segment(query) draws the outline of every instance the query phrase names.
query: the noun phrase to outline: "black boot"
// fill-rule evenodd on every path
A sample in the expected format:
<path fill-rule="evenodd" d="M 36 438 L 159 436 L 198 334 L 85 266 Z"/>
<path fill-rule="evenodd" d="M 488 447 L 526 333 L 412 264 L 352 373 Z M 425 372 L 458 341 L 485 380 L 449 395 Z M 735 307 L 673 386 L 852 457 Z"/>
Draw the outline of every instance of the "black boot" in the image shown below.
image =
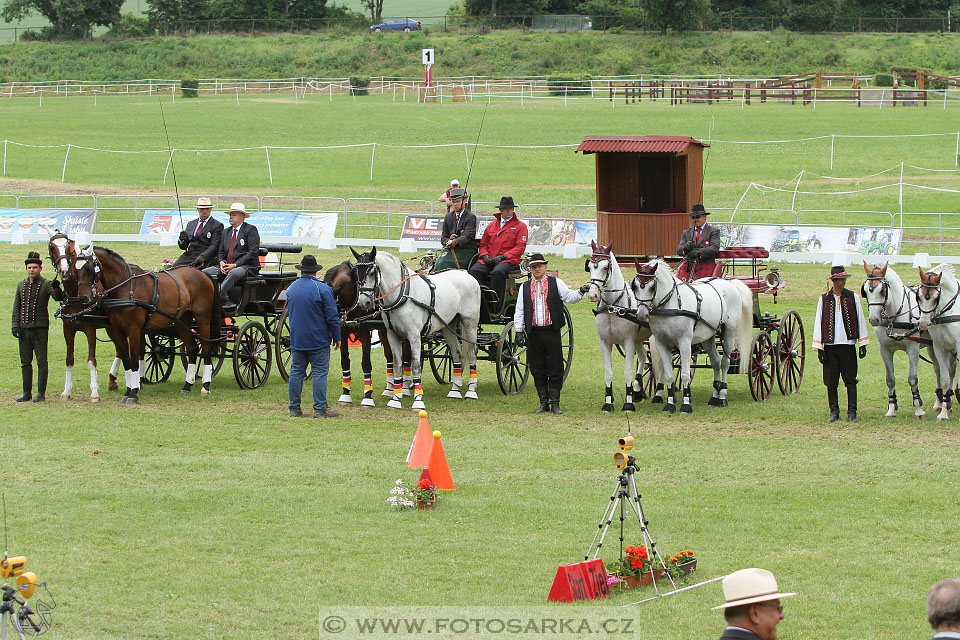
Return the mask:
<path fill-rule="evenodd" d="M 847 390 L 848 405 L 847 412 L 847 421 L 853 423 L 858 422 L 857 413 L 857 389 L 856 385 L 848 385 Z"/>
<path fill-rule="evenodd" d="M 16 399 L 17 402 L 23 402 L 30 401 L 32 396 L 32 379 L 33 373 L 32 366 L 31 366 L 21 368 L 22 376 L 22 386 L 23 392 L 21 396 Z"/>
<path fill-rule="evenodd" d="M 830 411 L 828 422 L 836 422 L 839 418 L 839 412 L 838 389 L 828 387 L 828 403 Z"/>
<path fill-rule="evenodd" d="M 48 372 L 48 368 L 38 368 L 37 394 L 33 397 L 32 402 L 36 403 L 45 401 L 45 393 L 47 384 Z"/>
<path fill-rule="evenodd" d="M 549 389 L 550 409 L 553 414 L 559 415 L 564 413 L 560 407 L 560 389 L 555 387 L 550 387 Z"/>
<path fill-rule="evenodd" d="M 551 409 L 547 386 L 544 384 L 536 384 L 540 403 L 539 407 L 533 412 L 537 414 L 549 412 Z"/>

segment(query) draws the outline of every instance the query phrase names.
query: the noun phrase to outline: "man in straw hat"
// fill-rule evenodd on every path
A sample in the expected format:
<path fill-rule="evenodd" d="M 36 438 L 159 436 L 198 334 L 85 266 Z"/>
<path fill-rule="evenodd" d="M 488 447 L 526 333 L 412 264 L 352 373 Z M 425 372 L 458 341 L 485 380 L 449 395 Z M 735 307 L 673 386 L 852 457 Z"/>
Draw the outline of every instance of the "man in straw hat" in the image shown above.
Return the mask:
<path fill-rule="evenodd" d="M 866 355 L 866 346 L 871 341 L 859 297 L 844 286 L 849 275 L 843 266 L 833 266 L 828 280 L 832 287 L 819 298 L 814 323 L 813 346 L 823 367 L 823 381 L 827 388 L 829 411 L 828 423 L 837 421 L 840 415 L 838 395 L 838 389 L 841 376 L 847 391 L 847 422 L 857 422 L 857 391 L 858 355 L 862 360 Z"/>
<path fill-rule="evenodd" d="M 695 204 L 690 214 L 691 226 L 683 231 L 676 253 L 685 259 L 678 269 L 677 277 L 683 280 L 692 280 L 711 276 L 715 268 L 717 254 L 720 248 L 720 230 L 706 223 L 706 216 L 711 214 L 706 211 L 703 204 Z"/>
<path fill-rule="evenodd" d="M 20 282 L 17 287 L 13 306 L 11 332 L 19 340 L 23 394 L 16 399 L 17 402 L 44 402 L 48 377 L 48 362 L 47 353 L 49 318 L 48 304 L 51 297 L 58 301 L 64 298 L 58 282 L 44 279 L 41 274 L 43 262 L 38 252 L 30 251 L 24 262 L 26 271 L 28 277 Z M 31 398 L 33 375 L 33 360 L 35 356 L 37 361 L 37 394 Z"/>
<path fill-rule="evenodd" d="M 259 258 L 260 237 L 256 226 L 244 222 L 250 216 L 242 202 L 234 202 L 228 212 L 230 227 L 223 231 L 218 256 L 219 264 L 206 268 L 204 272 L 220 280 L 220 296 L 224 311 L 228 313 L 235 311 L 237 306 L 229 297 L 229 290 L 236 283 L 243 280 L 248 274 L 255 274 L 259 272 L 260 265 Z"/>
<path fill-rule="evenodd" d="M 441 234 L 441 243 L 444 249 L 441 253 L 432 271 L 455 268 L 466 269 L 470 261 L 477 252 L 478 243 L 476 239 L 477 218 L 467 207 L 467 201 L 465 191 L 459 187 L 449 190 L 450 201 L 450 210 L 446 215 L 443 222 Z"/>
<path fill-rule="evenodd" d="M 497 294 L 500 300 L 504 300 L 505 281 L 510 272 L 520 264 L 521 257 L 526 249 L 528 232 L 527 226 L 515 214 L 515 204 L 512 196 L 503 196 L 498 206 L 499 212 L 494 215 L 495 219 L 485 229 L 479 247 L 480 256 L 468 272 L 483 285 L 490 286 Z"/>
<path fill-rule="evenodd" d="M 734 572 L 723 579 L 722 586 L 726 602 L 713 610 L 723 609 L 727 625 L 719 640 L 775 640 L 777 636 L 776 627 L 784 617 L 783 610 L 780 599 L 797 595 L 793 593 L 780 593 L 774 575 L 769 571 L 757 568 L 750 568 Z"/>
<path fill-rule="evenodd" d="M 292 360 L 288 384 L 289 414 L 292 418 L 302 416 L 301 401 L 302 389 L 307 363 L 311 365 L 313 377 L 313 418 L 325 418 L 336 417 L 340 414 L 328 408 L 326 397 L 331 342 L 337 350 L 341 347 L 341 336 L 339 314 L 332 289 L 315 275 L 321 268 L 313 255 L 305 255 L 297 268 L 302 275 L 287 288 L 287 307 L 290 323 L 290 341 Z"/>
<path fill-rule="evenodd" d="M 960 578 L 949 578 L 935 584 L 928 590 L 926 606 L 928 620 L 935 633 L 934 639 L 948 639 L 957 640 L 960 636 Z"/>
<path fill-rule="evenodd" d="M 176 261 L 173 266 L 192 266 L 202 269 L 213 265 L 219 252 L 224 225 L 212 217 L 212 203 L 210 197 L 199 197 L 197 203 L 198 218 L 188 222 L 185 230 L 180 233 L 178 245 L 184 252 Z"/>

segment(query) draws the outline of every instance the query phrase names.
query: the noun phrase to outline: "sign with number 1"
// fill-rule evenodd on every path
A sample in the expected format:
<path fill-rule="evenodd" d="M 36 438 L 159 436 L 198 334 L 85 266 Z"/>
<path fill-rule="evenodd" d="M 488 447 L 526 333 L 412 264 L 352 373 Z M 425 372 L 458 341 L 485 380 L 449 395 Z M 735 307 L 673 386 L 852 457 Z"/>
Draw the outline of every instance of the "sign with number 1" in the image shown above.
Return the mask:
<path fill-rule="evenodd" d="M 422 64 L 426 65 L 430 65 L 434 64 L 434 49 L 430 48 L 428 49 L 422 49 Z"/>

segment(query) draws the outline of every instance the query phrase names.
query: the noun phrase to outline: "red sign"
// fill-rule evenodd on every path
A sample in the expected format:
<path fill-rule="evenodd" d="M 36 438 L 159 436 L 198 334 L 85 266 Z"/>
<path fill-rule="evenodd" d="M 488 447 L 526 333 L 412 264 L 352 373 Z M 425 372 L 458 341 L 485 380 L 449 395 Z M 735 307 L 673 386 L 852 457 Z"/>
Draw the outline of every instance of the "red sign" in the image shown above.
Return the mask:
<path fill-rule="evenodd" d="M 402 230 L 401 238 L 410 238 L 418 240 L 439 240 L 441 236 L 443 218 L 434 216 L 407 216 Z"/>
<path fill-rule="evenodd" d="M 601 559 L 595 559 L 589 561 L 568 565 L 561 565 L 558 569 L 552 587 L 548 596 L 548 601 L 559 602 L 569 602 L 603 598 L 609 596 L 609 587 L 607 583 L 607 574 Z"/>

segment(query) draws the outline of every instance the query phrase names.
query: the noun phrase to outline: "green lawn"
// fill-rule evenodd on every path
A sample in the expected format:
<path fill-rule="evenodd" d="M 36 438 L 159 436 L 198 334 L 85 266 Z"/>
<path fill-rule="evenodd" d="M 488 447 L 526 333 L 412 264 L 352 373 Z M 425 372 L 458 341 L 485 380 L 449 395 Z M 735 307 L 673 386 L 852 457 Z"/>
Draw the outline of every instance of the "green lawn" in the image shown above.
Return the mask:
<path fill-rule="evenodd" d="M 533 416 L 534 394 L 501 396 L 492 363 L 480 362 L 480 402 L 452 401 L 427 374 L 425 385 L 431 428 L 440 429 L 457 491 L 443 496 L 434 511 L 392 513 L 384 502 L 396 478 L 416 479 L 403 462 L 418 421 L 413 413 L 384 409 L 345 408 L 336 422 L 286 418 L 286 387 L 275 372 L 264 390 L 239 392 L 226 363 L 209 398 L 180 396 L 180 366 L 166 384 L 143 388 L 139 407 L 123 407 L 112 392 L 97 406 L 85 401 L 86 376 L 79 365 L 74 399 L 56 400 L 63 376 L 63 341 L 52 331 L 50 400 L 42 406 L 12 403 L 19 385 L 15 339 L 1 337 L 0 403 L 10 552 L 24 555 L 58 600 L 53 634 L 69 638 L 318 637 L 318 615 L 332 605 L 385 606 L 492 606 L 519 605 L 532 616 L 544 602 L 557 565 L 582 558 L 617 478 L 611 459 L 618 438 L 630 428 L 638 440 L 639 482 L 652 533 L 664 554 L 691 547 L 699 555 L 701 580 L 749 566 L 774 570 L 783 588 L 801 594 L 789 601 L 779 635 L 785 638 L 928 638 L 923 609 L 925 590 L 933 581 L 956 574 L 955 551 L 960 541 L 954 525 L 960 466 L 951 452 L 960 442 L 955 422 L 915 421 L 907 408 L 898 419 L 883 419 L 887 393 L 876 348 L 861 365 L 861 423 L 825 425 L 825 399 L 815 358 L 809 360 L 800 394 L 754 403 L 743 376 L 732 376 L 729 408 L 706 407 L 710 388 L 704 371 L 695 376 L 695 414 L 668 416 L 644 402 L 633 416 L 602 414 L 603 386 L 589 302 L 572 307 L 575 329 L 574 367 L 564 389 L 564 417 Z M 723 600 L 716 584 L 631 609 L 616 608 L 650 594 L 652 589 L 616 594 L 608 601 L 564 607 L 563 613 L 629 617 L 641 636 L 667 639 L 717 635 L 723 622 L 710 608 Z M 781 265 L 790 284 L 775 307 L 764 298 L 764 310 L 779 314 L 796 308 L 806 322 L 808 346 L 816 294 L 825 288 L 824 266 Z M 15 283 L 28 247 L 0 246 L 0 313 L 8 315 Z M 150 266 L 173 252 L 156 246 L 114 245 L 125 256 Z M 570 285 L 584 280 L 581 262 L 550 259 Z M 925 364 L 920 377 L 928 409 L 933 399 L 931 375 Z M 614 525 L 601 558 L 615 559 L 618 531 Z M 626 523 L 626 544 L 640 543 L 639 526 Z M 346 257 L 341 250 L 318 255 L 326 266 Z M 329 399 L 338 392 L 338 364 L 332 364 Z M 382 386 L 382 355 L 375 353 L 376 389 Z M 100 345 L 100 370 L 105 379 L 109 348 Z M 620 364 L 614 382 L 620 403 Z M 910 398 L 903 379 L 899 397 Z"/>

